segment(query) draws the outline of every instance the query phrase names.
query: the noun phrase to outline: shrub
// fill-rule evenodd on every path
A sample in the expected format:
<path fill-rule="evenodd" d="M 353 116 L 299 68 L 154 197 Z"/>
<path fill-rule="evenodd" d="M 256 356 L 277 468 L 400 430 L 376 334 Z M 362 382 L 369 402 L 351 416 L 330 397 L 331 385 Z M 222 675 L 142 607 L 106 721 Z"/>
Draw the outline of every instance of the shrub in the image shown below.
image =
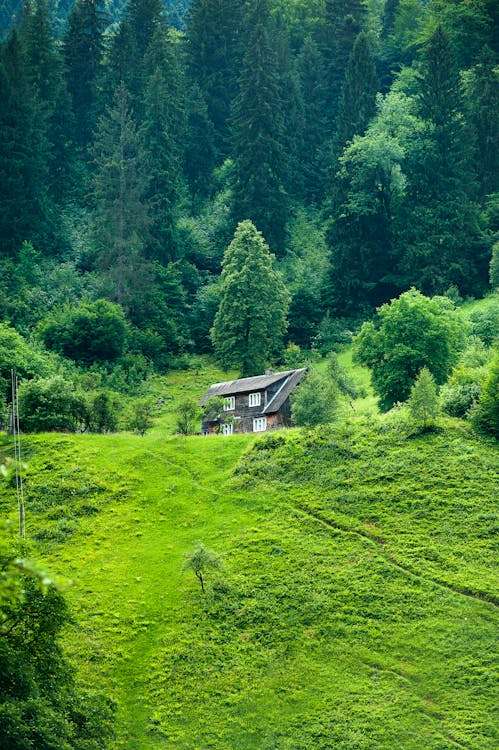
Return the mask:
<path fill-rule="evenodd" d="M 131 405 L 127 421 L 127 428 L 141 435 L 144 435 L 146 431 L 153 426 L 152 414 L 153 408 L 151 400 L 146 398 L 144 398 L 135 400 Z"/>
<path fill-rule="evenodd" d="M 75 307 L 66 308 L 44 322 L 40 327 L 41 336 L 46 346 L 82 364 L 90 364 L 96 362 L 106 362 L 116 360 L 123 352 L 126 340 L 127 329 L 124 314 L 121 307 L 104 299 L 89 303 L 81 303 Z"/>
<path fill-rule="evenodd" d="M 329 352 L 340 349 L 342 345 L 350 344 L 352 340 L 355 328 L 355 324 L 350 320 L 346 318 L 338 318 L 330 317 L 328 313 L 323 319 L 319 326 L 317 334 L 314 340 L 313 347 L 323 355 L 327 355 Z"/>
<path fill-rule="evenodd" d="M 121 411 L 121 402 L 117 394 L 107 390 L 101 390 L 89 396 L 88 403 L 88 409 L 87 426 L 90 431 L 99 433 L 116 431 L 118 424 Z"/>
<path fill-rule="evenodd" d="M 446 384 L 441 389 L 440 395 L 442 408 L 444 412 L 454 417 L 464 418 L 472 406 L 479 398 L 482 388 L 482 383 L 484 375 L 483 369 L 466 367 L 462 365 L 454 369 L 453 373 Z"/>
<path fill-rule="evenodd" d="M 21 385 L 19 393 L 19 408 L 21 428 L 28 432 L 57 431 L 76 431 L 83 428 L 86 424 L 88 419 L 88 406 L 87 401 L 83 393 L 76 390 L 73 384 L 60 376 L 50 378 L 30 381 Z"/>

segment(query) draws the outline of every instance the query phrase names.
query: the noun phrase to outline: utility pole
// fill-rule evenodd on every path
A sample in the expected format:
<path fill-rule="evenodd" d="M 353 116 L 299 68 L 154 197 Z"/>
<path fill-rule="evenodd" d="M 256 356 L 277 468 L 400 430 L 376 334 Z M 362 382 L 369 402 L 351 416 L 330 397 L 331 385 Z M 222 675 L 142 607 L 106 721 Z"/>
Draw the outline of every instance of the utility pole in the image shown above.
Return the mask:
<path fill-rule="evenodd" d="M 25 538 L 26 534 L 25 512 L 22 475 L 20 431 L 19 420 L 18 395 L 18 380 L 15 368 L 11 369 L 11 379 L 12 401 L 10 420 L 10 430 L 14 439 L 14 457 L 16 480 L 16 494 L 18 506 L 19 534 L 20 538 Z"/>

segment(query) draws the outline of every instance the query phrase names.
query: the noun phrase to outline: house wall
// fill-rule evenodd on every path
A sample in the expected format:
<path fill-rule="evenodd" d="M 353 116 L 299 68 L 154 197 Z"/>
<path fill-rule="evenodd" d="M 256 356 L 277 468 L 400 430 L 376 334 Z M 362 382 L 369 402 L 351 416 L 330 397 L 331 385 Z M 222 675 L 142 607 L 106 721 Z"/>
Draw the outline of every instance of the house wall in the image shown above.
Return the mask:
<path fill-rule="evenodd" d="M 263 412 L 266 405 L 280 388 L 282 384 L 282 380 L 265 391 L 252 391 L 261 393 L 261 406 L 249 407 L 249 393 L 235 395 L 235 409 L 221 412 L 219 421 L 203 422 L 201 431 L 205 434 L 216 434 L 220 429 L 221 424 L 231 418 L 233 419 L 233 433 L 253 433 L 253 419 L 259 417 L 266 416 L 267 422 L 267 432 L 273 430 L 291 426 L 291 411 L 289 397 L 285 400 L 278 412 L 265 415 Z"/>

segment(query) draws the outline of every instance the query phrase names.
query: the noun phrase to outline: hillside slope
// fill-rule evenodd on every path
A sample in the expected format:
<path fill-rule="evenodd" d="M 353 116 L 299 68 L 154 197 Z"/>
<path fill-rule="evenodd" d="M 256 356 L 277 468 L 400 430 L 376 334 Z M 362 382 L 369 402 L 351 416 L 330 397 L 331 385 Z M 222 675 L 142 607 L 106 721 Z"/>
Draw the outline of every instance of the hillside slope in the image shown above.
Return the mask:
<path fill-rule="evenodd" d="M 117 748 L 132 750 L 187 749 L 372 750 L 452 750 L 491 750 L 499 745 L 494 718 L 494 643 L 497 624 L 497 599 L 494 592 L 494 552 L 498 466 L 496 446 L 478 440 L 459 423 L 447 423 L 445 431 L 410 438 L 365 420 L 307 434 L 291 430 L 255 441 L 253 437 L 166 438 L 159 430 L 141 438 L 128 435 L 100 436 L 51 435 L 26 438 L 28 528 L 48 569 L 73 582 L 67 591 L 75 612 L 75 627 L 66 635 L 67 646 L 79 664 L 82 683 L 99 685 L 110 691 L 119 703 Z M 208 593 L 203 596 L 193 575 L 182 571 L 183 555 L 200 540 L 223 556 L 224 571 L 208 578 Z M 14 516 L 13 492 L 2 490 L 1 510 Z"/>

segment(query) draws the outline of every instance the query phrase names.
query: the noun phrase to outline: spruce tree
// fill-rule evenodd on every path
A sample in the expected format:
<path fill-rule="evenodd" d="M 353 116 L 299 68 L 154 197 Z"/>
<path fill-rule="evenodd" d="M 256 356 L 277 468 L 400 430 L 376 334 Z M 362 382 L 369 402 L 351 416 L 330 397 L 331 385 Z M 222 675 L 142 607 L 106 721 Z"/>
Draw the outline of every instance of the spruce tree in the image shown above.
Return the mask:
<path fill-rule="evenodd" d="M 216 160 L 214 127 L 208 113 L 208 109 L 200 88 L 194 82 L 187 93 L 187 123 L 186 146 L 184 160 L 184 170 L 193 204 L 194 206 L 198 197 L 206 197 L 211 192 L 212 175 Z"/>
<path fill-rule="evenodd" d="M 148 183 L 145 196 L 148 203 L 151 222 L 147 250 L 149 256 L 164 263 L 174 259 L 177 254 L 177 242 L 175 222 L 176 205 L 178 200 L 179 180 L 182 164 L 183 144 L 185 137 L 184 85 L 176 54 L 176 43 L 169 35 L 158 29 L 146 55 L 145 70 L 149 73 L 144 94 L 144 121 L 140 131 L 143 160 Z"/>
<path fill-rule="evenodd" d="M 281 254 L 284 249 L 287 207 L 287 202 L 284 187 L 287 166 L 283 147 L 285 135 L 279 77 L 276 58 L 265 23 L 265 3 L 259 3 L 255 13 L 257 20 L 250 37 L 239 82 L 240 92 L 235 103 L 233 122 L 233 151 L 235 178 L 233 188 L 233 214 L 235 222 L 249 218 L 264 235 L 273 251 Z"/>
<path fill-rule="evenodd" d="M 23 241 L 32 241 L 40 250 L 49 251 L 55 248 L 55 233 L 53 207 L 48 191 L 49 177 L 50 146 L 47 137 L 46 120 L 38 94 L 29 74 L 27 63 L 18 34 L 15 29 L 0 49 L 0 168 L 0 247 L 3 254 L 14 256 L 20 251 Z"/>
<path fill-rule="evenodd" d="M 129 94 L 136 119 L 141 122 L 144 115 L 143 100 L 147 77 L 146 64 L 146 58 L 147 52 L 158 31 L 166 31 L 167 25 L 161 0 L 131 0 L 120 23 L 117 31 L 113 37 L 110 45 L 104 79 L 104 88 L 107 95 L 108 102 L 111 101 L 118 86 L 123 82 Z"/>
<path fill-rule="evenodd" d="M 478 208 L 474 201 L 476 182 L 473 160 L 473 138 L 463 115 L 464 109 L 459 72 L 455 63 L 447 34 L 439 26 L 423 48 L 419 88 L 420 114 L 426 124 L 424 131 L 407 154 L 407 173 L 409 177 L 405 206 L 406 212 L 401 218 L 401 239 L 403 243 L 401 268 L 407 284 L 417 283 L 426 293 L 443 293 L 454 283 L 464 294 L 479 294 L 486 284 L 488 251 L 479 227 Z"/>
<path fill-rule="evenodd" d="M 336 118 L 339 99 L 347 65 L 356 38 L 363 29 L 365 25 L 367 10 L 364 0 L 325 0 L 325 18 L 323 48 L 326 70 L 326 81 L 328 96 L 327 106 L 328 128 L 330 133 L 334 132 L 334 125 Z"/>
<path fill-rule="evenodd" d="M 100 118 L 94 148 L 95 172 L 92 192 L 94 237 L 100 265 L 108 279 L 110 296 L 124 306 L 128 306 L 134 294 L 140 293 L 140 285 L 144 272 L 143 252 L 148 239 L 148 229 L 149 225 L 148 208 L 143 198 L 147 183 L 144 171 L 144 164 L 140 158 L 139 139 L 129 104 L 130 98 L 123 83 L 116 92 L 114 105 Z"/>
<path fill-rule="evenodd" d="M 477 176 L 481 194 L 486 195 L 499 191 L 499 70 L 497 66 L 497 59 L 490 47 L 484 47 L 476 65 L 467 72 L 465 80 L 465 100 L 468 112 L 468 118 L 474 130 L 476 138 L 476 162 Z"/>
<path fill-rule="evenodd" d="M 351 141 L 354 135 L 363 135 L 376 110 L 377 78 L 375 64 L 371 54 L 367 35 L 362 31 L 356 39 L 348 63 L 339 103 L 334 148 L 335 155 L 339 156 L 347 142 Z"/>
<path fill-rule="evenodd" d="M 287 30 L 282 21 L 278 22 L 274 21 L 272 35 L 277 56 L 277 66 L 280 80 L 279 86 L 284 117 L 283 147 L 286 154 L 287 163 L 285 188 L 286 192 L 298 198 L 302 197 L 304 186 L 302 176 L 301 159 L 303 158 L 305 145 L 303 140 L 304 132 L 304 101 L 299 76 L 291 50 Z"/>
<path fill-rule="evenodd" d="M 326 128 L 325 105 L 326 100 L 324 59 L 316 42 L 309 35 L 305 40 L 297 60 L 297 67 L 303 101 L 303 133 L 301 141 L 302 152 L 300 160 L 301 174 L 304 196 L 307 201 L 319 203 L 323 197 L 326 167 L 325 146 L 327 133 Z"/>
<path fill-rule="evenodd" d="M 104 16 L 100 8 L 101 0 L 77 0 L 69 16 L 67 32 L 64 41 L 64 51 L 68 89 L 71 96 L 75 121 L 74 140 L 80 147 L 85 148 L 93 137 L 98 109 L 98 84 L 99 70 L 104 51 L 103 33 L 105 26 Z"/>
<path fill-rule="evenodd" d="M 19 37 L 21 41 L 29 77 L 34 89 L 34 93 L 40 104 L 38 128 L 45 128 L 48 147 L 49 186 L 54 197 L 61 198 L 67 190 L 72 178 L 72 163 L 73 157 L 71 140 L 73 135 L 71 103 L 64 75 L 63 58 L 54 36 L 47 4 L 45 0 L 37 0 L 34 4 L 27 3 L 24 9 L 24 16 L 19 31 Z"/>
<path fill-rule="evenodd" d="M 215 144 L 220 160 L 227 156 L 230 150 L 230 118 L 231 108 L 238 91 L 238 80 L 244 49 L 241 31 L 245 9 L 245 0 L 193 0 L 189 10 L 187 26 L 187 63 L 192 80 L 199 86 L 208 109 L 208 113 L 214 128 Z"/>
<path fill-rule="evenodd" d="M 221 300 L 211 333 L 215 354 L 222 366 L 239 368 L 243 376 L 255 375 L 263 372 L 266 366 L 281 350 L 286 327 L 286 317 L 289 301 L 289 297 L 280 273 L 273 268 L 273 258 L 261 234 L 249 220 L 239 224 L 232 242 L 227 249 L 224 257 L 221 281 Z"/>

